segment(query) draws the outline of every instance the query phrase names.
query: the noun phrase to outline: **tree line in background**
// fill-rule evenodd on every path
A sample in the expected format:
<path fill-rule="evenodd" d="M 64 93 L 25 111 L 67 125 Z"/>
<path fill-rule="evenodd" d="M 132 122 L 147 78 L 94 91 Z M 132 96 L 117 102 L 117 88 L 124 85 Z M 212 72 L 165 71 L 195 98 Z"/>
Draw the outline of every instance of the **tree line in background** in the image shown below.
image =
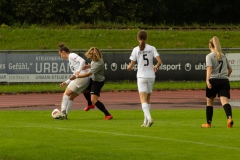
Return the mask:
<path fill-rule="evenodd" d="M 159 24 L 164 24 L 179 25 L 188 24 L 190 25 L 194 23 L 201 24 L 217 23 L 218 24 L 238 24 L 240 20 L 240 0 L 234 0 L 230 1 L 222 0 L 0 0 L 0 24 L 12 25 L 16 23 L 39 24 L 43 25 L 54 24 L 73 24 L 86 23 L 93 24 L 98 22 L 125 23 L 132 22 L 150 24 L 154 25 Z"/>

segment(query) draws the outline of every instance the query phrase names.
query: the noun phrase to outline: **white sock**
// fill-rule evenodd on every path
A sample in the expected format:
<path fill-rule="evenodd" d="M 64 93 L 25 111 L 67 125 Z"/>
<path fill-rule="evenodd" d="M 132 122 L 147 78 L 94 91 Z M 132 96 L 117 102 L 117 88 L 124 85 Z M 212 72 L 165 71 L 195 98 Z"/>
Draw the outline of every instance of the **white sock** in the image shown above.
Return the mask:
<path fill-rule="evenodd" d="M 146 115 L 144 113 L 144 123 L 147 124 L 148 123 L 148 119 Z M 151 104 L 148 104 L 149 110 L 151 109 Z"/>
<path fill-rule="evenodd" d="M 151 109 L 151 104 L 148 104 L 149 110 Z"/>
<path fill-rule="evenodd" d="M 149 107 L 150 106 L 146 103 L 142 103 L 142 109 L 144 113 L 144 117 L 145 115 L 147 119 L 150 119 L 151 117 Z"/>
<path fill-rule="evenodd" d="M 70 100 L 69 99 L 66 111 L 66 114 L 68 114 L 72 107 L 73 102 L 74 101 Z"/>
<path fill-rule="evenodd" d="M 144 122 L 142 123 L 147 124 L 148 122 L 148 120 L 145 114 L 144 115 Z"/>
<path fill-rule="evenodd" d="M 64 95 L 62 99 L 61 107 L 61 111 L 66 111 L 67 105 L 68 105 L 69 97 L 70 96 Z"/>

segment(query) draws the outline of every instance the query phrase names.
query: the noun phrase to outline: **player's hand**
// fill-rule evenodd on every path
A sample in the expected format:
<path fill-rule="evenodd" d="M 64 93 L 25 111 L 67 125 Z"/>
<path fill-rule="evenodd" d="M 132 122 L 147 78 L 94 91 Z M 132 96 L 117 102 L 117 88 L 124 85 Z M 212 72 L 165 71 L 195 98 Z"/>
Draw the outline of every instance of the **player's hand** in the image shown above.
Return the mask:
<path fill-rule="evenodd" d="M 80 72 L 78 70 L 76 73 L 75 71 L 75 75 L 79 75 Z"/>
<path fill-rule="evenodd" d="M 66 82 L 64 82 L 60 84 L 60 87 L 65 87 L 66 86 Z"/>
<path fill-rule="evenodd" d="M 129 71 L 133 70 L 132 69 L 132 68 L 128 66 L 127 69 Z"/>
<path fill-rule="evenodd" d="M 207 86 L 210 90 L 212 87 L 212 86 L 209 81 L 205 82 L 207 83 Z"/>
<path fill-rule="evenodd" d="M 155 66 L 153 68 L 155 73 L 156 71 L 157 73 L 158 68 Z"/>
<path fill-rule="evenodd" d="M 76 75 L 73 75 L 68 79 L 73 80 L 77 78 Z"/>

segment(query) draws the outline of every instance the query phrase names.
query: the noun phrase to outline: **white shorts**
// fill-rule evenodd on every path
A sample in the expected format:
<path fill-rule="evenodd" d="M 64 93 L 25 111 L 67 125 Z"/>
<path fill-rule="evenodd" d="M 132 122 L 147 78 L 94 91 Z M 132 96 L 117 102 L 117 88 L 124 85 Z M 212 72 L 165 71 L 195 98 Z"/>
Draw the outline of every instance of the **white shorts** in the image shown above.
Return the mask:
<path fill-rule="evenodd" d="M 138 91 L 141 92 L 152 93 L 153 86 L 155 81 L 155 78 L 137 78 Z"/>
<path fill-rule="evenodd" d="M 90 78 L 88 77 L 84 77 L 86 78 L 78 78 L 70 82 L 70 84 L 68 86 L 69 89 L 74 92 L 79 94 L 83 92 L 88 86 L 90 82 Z"/>

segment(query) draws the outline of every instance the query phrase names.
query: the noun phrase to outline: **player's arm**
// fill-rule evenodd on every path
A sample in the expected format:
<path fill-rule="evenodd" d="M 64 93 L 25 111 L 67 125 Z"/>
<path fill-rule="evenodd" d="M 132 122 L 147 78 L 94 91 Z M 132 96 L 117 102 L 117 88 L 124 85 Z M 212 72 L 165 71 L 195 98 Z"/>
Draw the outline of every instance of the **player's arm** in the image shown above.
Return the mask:
<path fill-rule="evenodd" d="M 85 65 L 85 60 L 81 58 L 78 59 L 79 66 L 76 71 L 75 74 L 75 75 L 79 75 L 79 74 L 83 69 L 83 68 Z"/>
<path fill-rule="evenodd" d="M 88 77 L 93 74 L 89 71 L 89 72 L 82 74 L 76 75 L 72 75 L 70 78 L 70 80 L 73 80 L 77 78 L 83 78 Z"/>
<path fill-rule="evenodd" d="M 162 61 L 160 57 L 161 56 L 158 56 L 156 57 L 157 63 L 154 67 L 154 72 L 156 72 L 158 68 L 162 63 Z"/>
<path fill-rule="evenodd" d="M 212 87 L 209 81 L 211 73 L 212 73 L 212 66 L 207 66 L 206 75 L 206 83 L 209 89 L 213 88 Z"/>
<path fill-rule="evenodd" d="M 81 69 L 83 70 L 87 70 L 85 69 L 91 68 L 91 65 L 89 64 L 87 65 L 86 65 Z"/>
<path fill-rule="evenodd" d="M 131 60 L 131 61 L 127 68 L 128 71 L 131 71 L 134 66 L 135 62 L 136 61 Z"/>
<path fill-rule="evenodd" d="M 232 68 L 229 68 L 228 71 L 228 78 L 230 76 L 232 72 Z"/>
<path fill-rule="evenodd" d="M 60 84 L 60 87 L 63 87 L 69 84 L 71 80 L 69 79 L 65 81 Z"/>

